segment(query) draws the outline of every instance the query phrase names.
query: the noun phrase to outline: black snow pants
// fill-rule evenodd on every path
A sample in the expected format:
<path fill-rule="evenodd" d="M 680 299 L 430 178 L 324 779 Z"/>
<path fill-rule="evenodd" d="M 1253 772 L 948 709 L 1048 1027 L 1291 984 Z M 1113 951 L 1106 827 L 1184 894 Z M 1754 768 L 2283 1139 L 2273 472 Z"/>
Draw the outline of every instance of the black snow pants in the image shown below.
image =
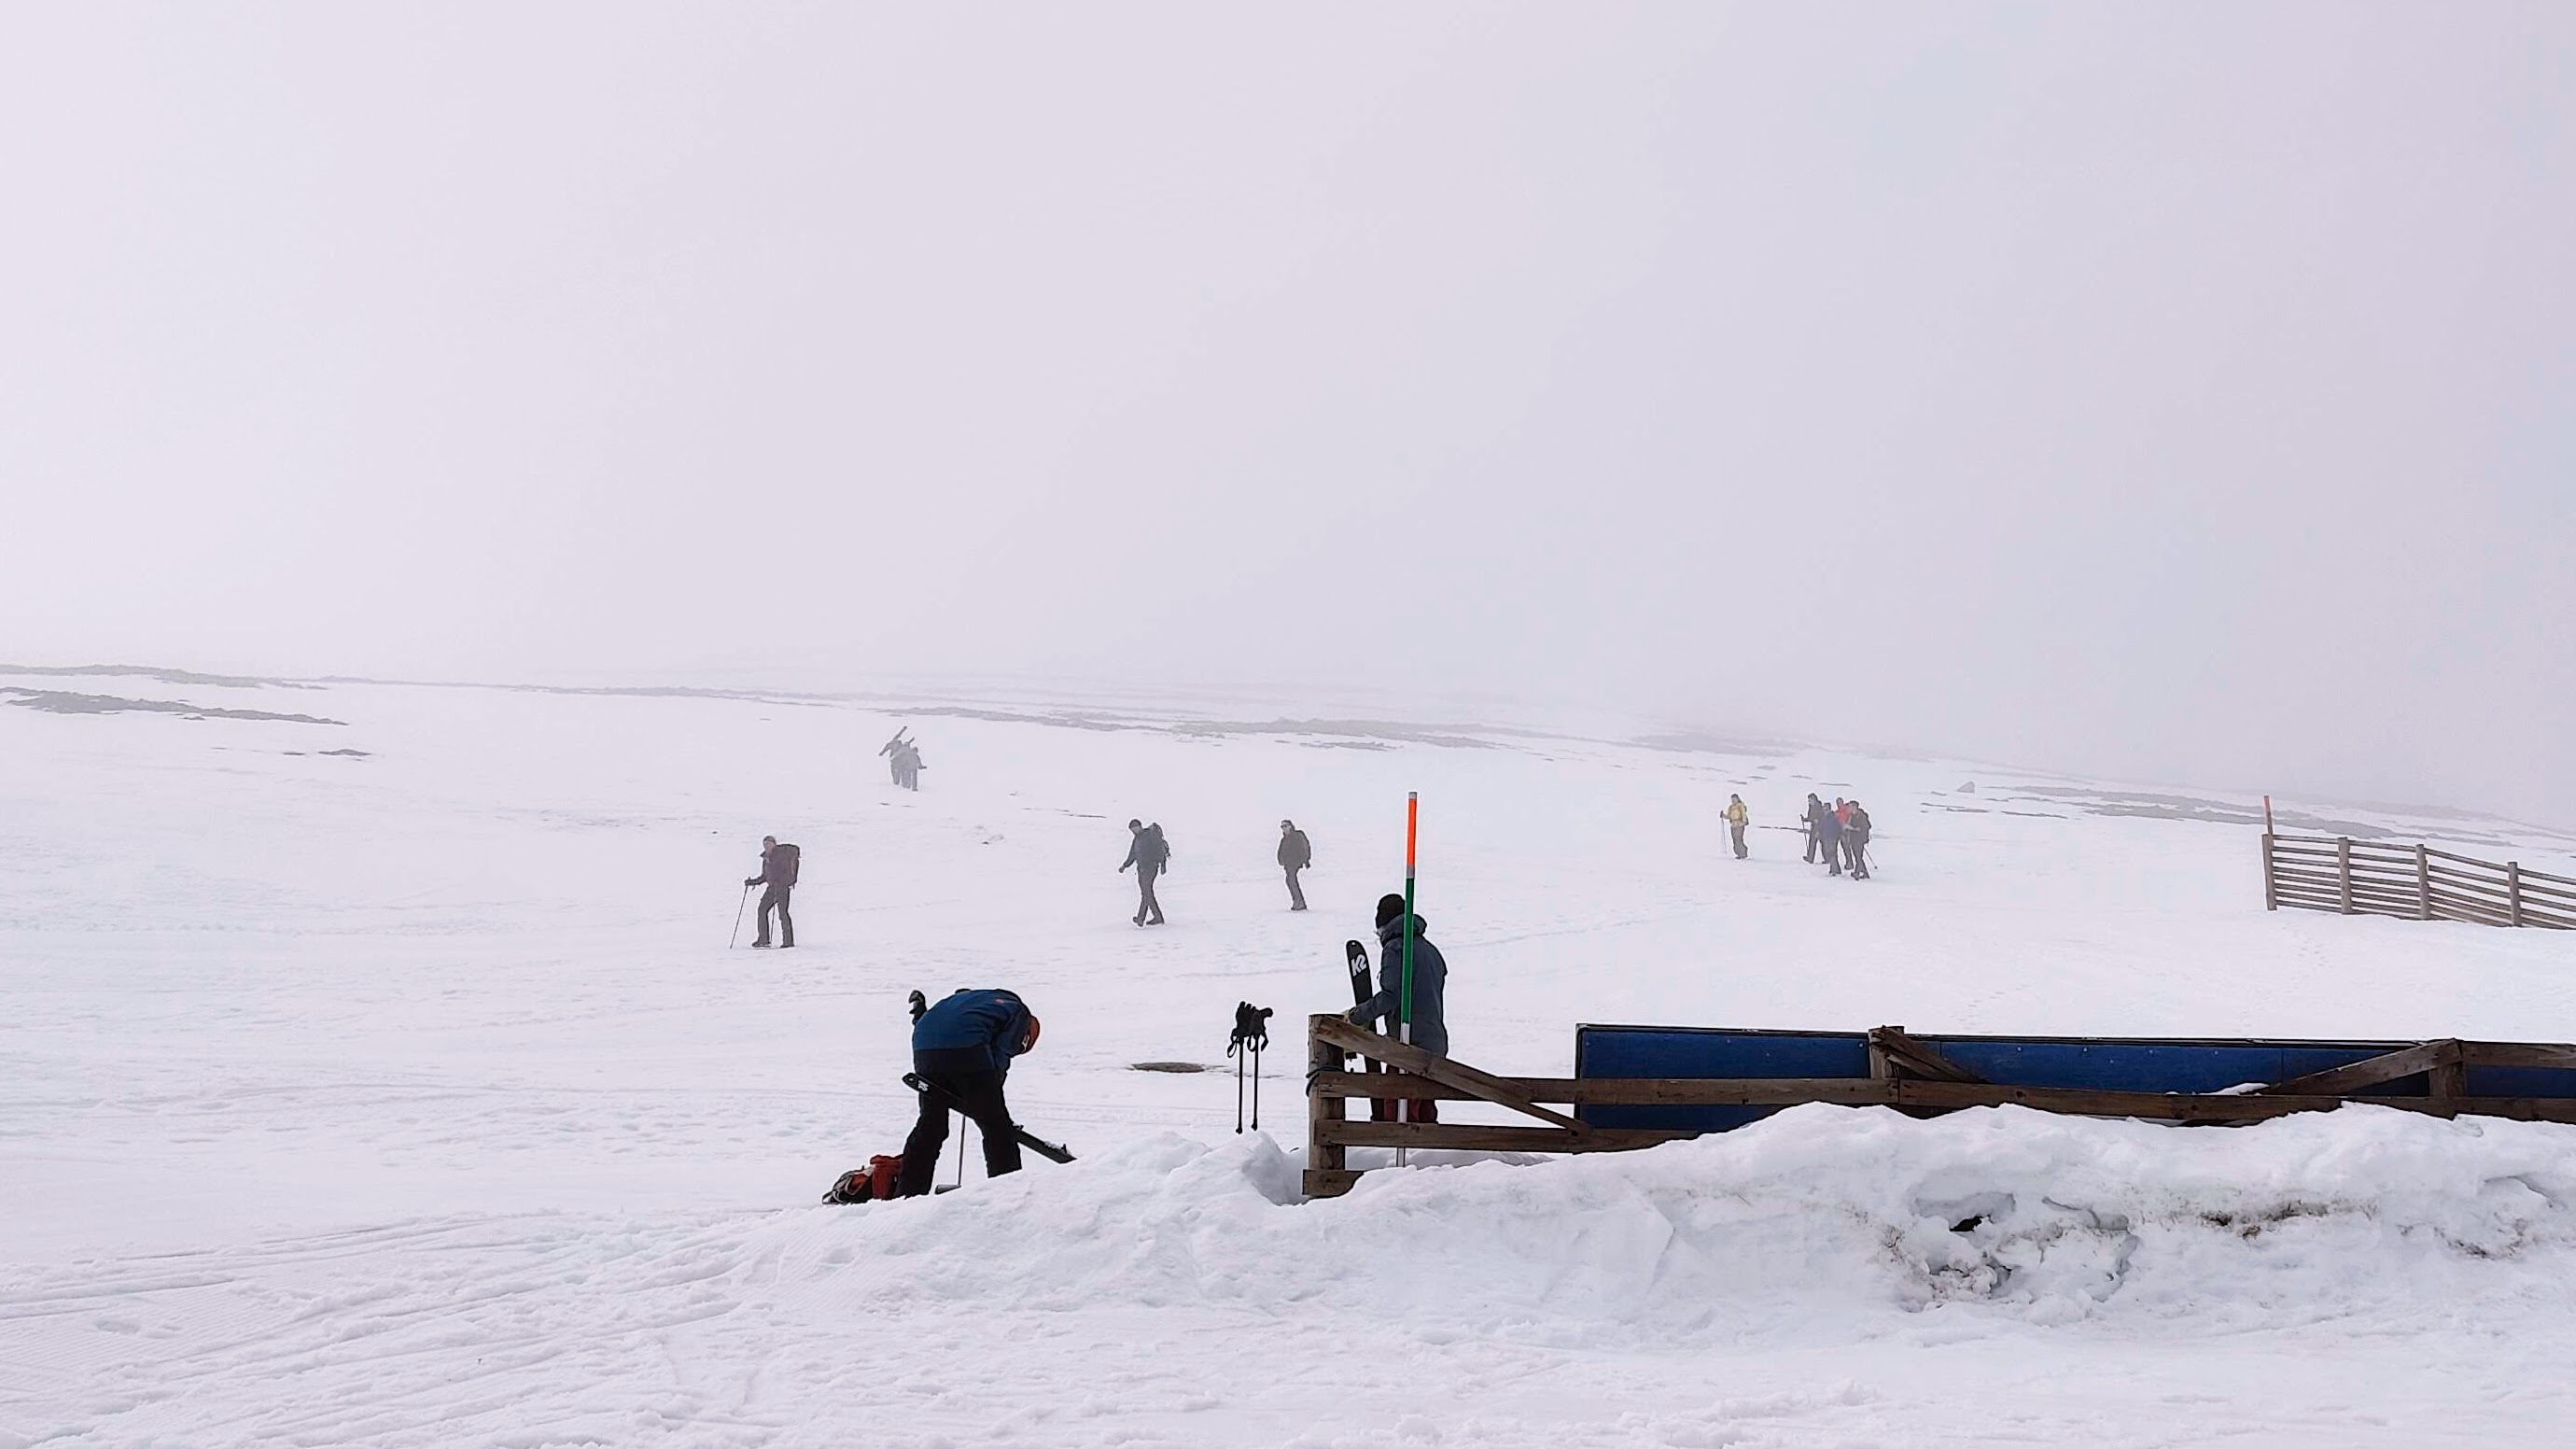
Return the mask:
<path fill-rule="evenodd" d="M 1164 917 L 1155 894 L 1154 883 L 1158 872 L 1155 868 L 1139 865 L 1136 870 L 1140 893 L 1140 901 L 1134 923 L 1140 925 L 1164 923 Z"/>
<path fill-rule="evenodd" d="M 1292 903 L 1291 910 L 1302 911 L 1307 909 L 1307 903 L 1302 891 L 1299 878 L 1302 867 L 1285 867 L 1285 876 Z"/>
<path fill-rule="evenodd" d="M 770 918 L 774 909 L 779 923 L 779 946 L 794 947 L 793 924 L 789 909 L 792 886 L 773 884 L 765 888 L 760 903 L 754 947 L 771 945 Z"/>
<path fill-rule="evenodd" d="M 1829 875 L 1839 876 L 1843 873 L 1842 860 L 1842 836 L 1839 829 L 1825 831 L 1820 837 L 1825 861 L 1829 868 Z"/>
<path fill-rule="evenodd" d="M 1023 1166 L 1020 1145 L 1004 1097 L 1004 1072 L 988 1068 L 965 1070 L 934 1070 L 932 1058 L 945 1053 L 915 1053 L 916 1070 L 926 1080 L 952 1094 L 980 1131 L 987 1176 L 996 1177 L 1017 1171 Z M 921 1094 L 918 1119 L 905 1144 L 897 1196 L 911 1197 L 930 1193 L 939 1159 L 949 1133 L 950 1102 L 932 1093 Z"/>

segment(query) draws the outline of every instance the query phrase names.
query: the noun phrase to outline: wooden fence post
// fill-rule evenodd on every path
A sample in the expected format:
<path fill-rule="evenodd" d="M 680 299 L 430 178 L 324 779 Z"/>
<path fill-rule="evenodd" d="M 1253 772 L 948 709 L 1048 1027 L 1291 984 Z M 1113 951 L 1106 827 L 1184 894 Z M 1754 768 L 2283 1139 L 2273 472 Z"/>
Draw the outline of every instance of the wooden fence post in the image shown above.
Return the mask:
<path fill-rule="evenodd" d="M 2340 898 L 2339 903 L 2341 914 L 2353 914 L 2351 848 L 2352 842 L 2349 837 L 2340 837 L 2337 846 L 2338 874 Z"/>
<path fill-rule="evenodd" d="M 2508 921 L 2511 926 L 2518 927 L 2524 926 L 2521 883 L 2518 862 L 2508 861 L 2506 865 L 2507 887 Z"/>
<path fill-rule="evenodd" d="M 1344 1099 L 1337 1095 L 1328 1095 L 1320 1088 L 1320 1075 L 1342 1070 L 1346 1058 L 1342 1049 L 1316 1035 L 1313 1025 L 1323 1017 L 1310 1018 L 1308 1097 L 1309 1141 L 1303 1188 L 1309 1197 L 1337 1196 L 1348 1191 L 1356 1175 L 1347 1171 L 1346 1148 L 1337 1143 L 1326 1144 L 1320 1124 L 1344 1120 Z"/>
<path fill-rule="evenodd" d="M 2418 920 L 2429 921 L 2433 919 L 2431 894 L 2429 854 L 2426 846 L 2418 844 L 2415 848 L 2418 906 Z"/>
<path fill-rule="evenodd" d="M 2268 828 L 2261 838 L 2262 873 L 2265 905 L 2267 911 L 2277 911 L 2278 901 L 2274 870 L 2274 836 Z"/>

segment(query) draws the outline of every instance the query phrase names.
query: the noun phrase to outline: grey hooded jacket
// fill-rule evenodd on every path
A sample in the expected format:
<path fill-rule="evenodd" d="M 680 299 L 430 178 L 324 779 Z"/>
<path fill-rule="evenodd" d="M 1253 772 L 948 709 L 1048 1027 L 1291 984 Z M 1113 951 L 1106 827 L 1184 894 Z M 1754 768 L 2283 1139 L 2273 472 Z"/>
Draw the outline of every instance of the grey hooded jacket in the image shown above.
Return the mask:
<path fill-rule="evenodd" d="M 1424 920 L 1416 914 L 1413 918 L 1413 986 L 1411 1011 L 1412 1043 L 1438 1055 L 1448 1055 L 1448 1040 L 1445 1024 L 1445 958 L 1425 937 Z M 1352 1008 L 1349 1018 L 1363 1026 L 1383 1020 L 1387 1031 L 1393 1033 L 1403 988 L 1403 942 L 1400 918 L 1380 928 L 1379 991 L 1368 1001 Z"/>

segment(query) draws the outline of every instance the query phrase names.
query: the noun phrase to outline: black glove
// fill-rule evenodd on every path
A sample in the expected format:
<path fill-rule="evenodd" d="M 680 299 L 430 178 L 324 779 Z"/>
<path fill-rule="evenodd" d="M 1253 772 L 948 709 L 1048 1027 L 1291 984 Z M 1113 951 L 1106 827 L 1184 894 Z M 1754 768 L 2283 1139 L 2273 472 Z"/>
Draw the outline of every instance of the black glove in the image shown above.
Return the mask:
<path fill-rule="evenodd" d="M 747 878 L 743 883 L 746 888 L 756 885 L 760 883 L 760 877 Z"/>

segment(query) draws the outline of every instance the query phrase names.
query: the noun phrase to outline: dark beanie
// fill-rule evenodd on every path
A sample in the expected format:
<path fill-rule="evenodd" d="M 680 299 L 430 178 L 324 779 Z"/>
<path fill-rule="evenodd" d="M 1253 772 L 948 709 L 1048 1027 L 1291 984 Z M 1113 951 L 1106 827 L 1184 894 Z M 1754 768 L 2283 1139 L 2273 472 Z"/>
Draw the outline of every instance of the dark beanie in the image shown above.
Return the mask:
<path fill-rule="evenodd" d="M 1382 897 L 1377 905 L 1375 917 L 1376 924 L 1382 927 L 1397 920 L 1405 911 L 1405 898 L 1399 894 L 1389 894 Z"/>

